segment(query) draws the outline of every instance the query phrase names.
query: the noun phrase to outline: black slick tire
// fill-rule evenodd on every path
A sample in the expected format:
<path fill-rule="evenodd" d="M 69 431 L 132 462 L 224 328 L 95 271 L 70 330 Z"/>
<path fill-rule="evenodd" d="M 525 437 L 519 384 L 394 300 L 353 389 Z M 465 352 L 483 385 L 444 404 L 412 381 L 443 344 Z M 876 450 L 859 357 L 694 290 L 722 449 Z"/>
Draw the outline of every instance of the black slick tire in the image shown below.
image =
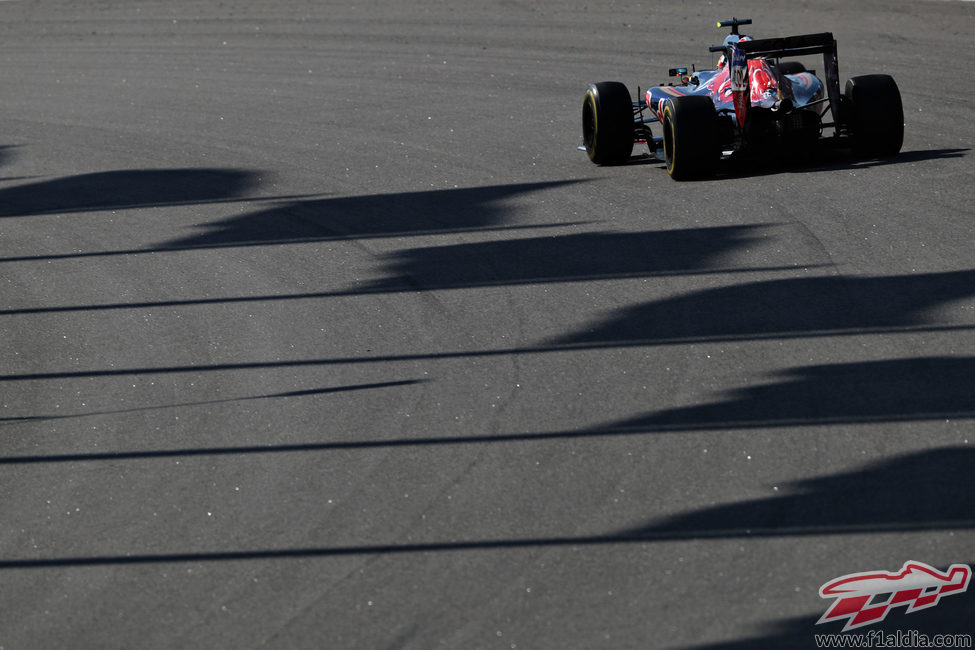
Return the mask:
<path fill-rule="evenodd" d="M 634 123 L 633 104 L 629 91 L 622 82 L 598 82 L 590 85 L 585 94 L 582 114 L 583 140 L 586 151 L 592 162 L 602 165 L 623 163 L 629 159 L 632 152 L 634 141 Z"/>
<path fill-rule="evenodd" d="M 679 181 L 699 179 L 711 176 L 714 172 L 720 156 L 717 115 L 712 100 L 705 96 L 683 96 L 669 99 L 664 103 L 661 119 L 666 167 L 671 178 Z"/>
<path fill-rule="evenodd" d="M 904 125 L 904 117 L 902 101 L 898 88 L 893 78 L 888 75 L 875 74 L 853 77 L 847 81 L 844 94 L 847 100 L 844 105 L 845 117 L 851 134 L 854 153 L 862 157 L 886 157 L 896 155 L 900 150 L 903 143 Z"/>

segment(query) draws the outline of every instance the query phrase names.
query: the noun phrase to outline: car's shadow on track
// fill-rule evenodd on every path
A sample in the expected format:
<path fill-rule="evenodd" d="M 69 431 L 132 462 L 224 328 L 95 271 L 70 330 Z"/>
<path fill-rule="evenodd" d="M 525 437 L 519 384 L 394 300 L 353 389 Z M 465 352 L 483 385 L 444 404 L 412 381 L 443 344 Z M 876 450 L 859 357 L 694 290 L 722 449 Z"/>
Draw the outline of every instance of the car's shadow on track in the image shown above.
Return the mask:
<path fill-rule="evenodd" d="M 725 160 L 720 163 L 713 180 L 770 176 L 786 173 L 821 172 L 852 170 L 883 166 L 915 163 L 964 157 L 971 150 L 966 148 L 940 149 L 902 151 L 895 156 L 880 158 L 861 158 L 848 149 L 836 149 L 824 148 L 806 155 L 777 157 L 773 158 L 751 158 L 745 157 L 738 160 Z"/>
<path fill-rule="evenodd" d="M 819 172 L 851 170 L 890 165 L 914 163 L 963 157 L 971 150 L 966 148 L 903 151 L 895 156 L 880 158 L 860 158 L 848 149 L 823 149 L 802 155 L 766 157 L 756 156 L 744 156 L 720 161 L 713 176 L 697 179 L 696 182 L 702 182 L 770 176 L 785 173 Z M 627 161 L 608 166 L 622 167 L 631 166 L 655 166 L 666 173 L 666 166 L 661 153 L 659 158 L 645 152 L 632 155 Z"/>
<path fill-rule="evenodd" d="M 657 165 L 663 167 L 664 163 L 663 158 L 657 158 L 647 153 L 633 155 L 627 160 L 623 162 L 612 164 L 608 164 L 603 166 L 612 167 L 636 166 L 647 165 Z"/>

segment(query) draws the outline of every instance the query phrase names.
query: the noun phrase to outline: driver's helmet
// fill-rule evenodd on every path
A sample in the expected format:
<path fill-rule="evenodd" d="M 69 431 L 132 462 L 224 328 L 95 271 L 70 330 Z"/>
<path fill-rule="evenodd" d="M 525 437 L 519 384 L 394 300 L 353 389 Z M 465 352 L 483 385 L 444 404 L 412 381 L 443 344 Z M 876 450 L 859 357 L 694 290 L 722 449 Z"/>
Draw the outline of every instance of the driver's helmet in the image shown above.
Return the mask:
<path fill-rule="evenodd" d="M 726 37 L 723 42 L 725 49 L 730 44 L 749 41 L 753 40 L 750 36 L 733 34 Z M 717 65 L 717 69 L 723 69 L 727 62 L 726 57 L 723 53 L 719 58 Z"/>

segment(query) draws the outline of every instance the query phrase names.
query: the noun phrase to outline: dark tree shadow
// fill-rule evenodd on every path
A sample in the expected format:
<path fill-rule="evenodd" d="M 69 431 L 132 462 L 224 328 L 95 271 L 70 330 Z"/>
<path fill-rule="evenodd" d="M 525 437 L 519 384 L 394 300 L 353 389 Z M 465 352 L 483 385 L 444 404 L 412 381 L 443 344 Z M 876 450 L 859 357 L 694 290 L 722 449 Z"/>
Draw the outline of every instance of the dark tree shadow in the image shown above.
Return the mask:
<path fill-rule="evenodd" d="M 754 429 L 776 427 L 827 426 L 836 427 L 871 423 L 975 418 L 975 357 L 935 357 L 891 361 L 869 362 L 797 368 L 779 374 L 780 382 L 732 391 L 725 400 L 688 407 L 662 410 L 586 429 L 498 433 L 486 435 L 417 436 L 335 439 L 274 446 L 207 447 L 134 451 L 122 450 L 91 454 L 48 454 L 0 458 L 0 464 L 22 464 L 90 461 L 182 456 L 227 455 L 341 451 L 469 445 L 504 444 L 676 433 L 698 430 Z M 329 364 L 331 359 L 259 364 L 107 370 L 0 376 L 0 382 L 183 372 L 202 372 Z M 8 420 L 15 421 L 38 416 L 30 415 Z"/>
<path fill-rule="evenodd" d="M 142 302 L 66 305 L 0 310 L 0 315 L 78 311 L 95 311 L 153 307 L 296 300 L 391 292 L 456 288 L 535 283 L 582 281 L 660 276 L 664 275 L 779 270 L 780 267 L 730 267 L 736 252 L 757 241 L 768 239 L 762 224 L 640 233 L 589 233 L 411 249 L 388 256 L 390 277 L 343 290 L 286 294 Z"/>
<path fill-rule="evenodd" d="M 733 265 L 733 253 L 762 240 L 764 225 L 750 225 L 632 233 L 586 233 L 553 237 L 540 237 L 412 249 L 391 255 L 386 267 L 393 277 L 366 285 L 362 291 L 389 291 L 420 286 L 426 289 L 461 288 L 500 285 L 646 277 L 658 275 L 743 270 Z"/>
<path fill-rule="evenodd" d="M 556 181 L 483 187 L 295 201 L 200 226 L 200 233 L 161 244 L 165 248 L 235 246 L 259 243 L 285 243 L 353 238 L 400 236 L 481 230 L 502 227 L 511 210 L 504 202 L 520 196 L 568 185 L 579 181 Z"/>
<path fill-rule="evenodd" d="M 604 320 L 553 341 L 557 344 L 663 342 L 821 334 L 855 333 L 921 326 L 932 323 L 931 312 L 946 302 L 975 297 L 975 270 L 882 277 L 857 277 L 841 276 L 772 280 L 701 291 L 623 309 Z"/>
<path fill-rule="evenodd" d="M 43 214 L 64 213 L 213 202 L 243 197 L 259 186 L 259 172 L 234 169 L 145 169 L 101 172 L 35 182 L 11 187 L 0 190 L 0 217 L 18 217 Z"/>
<path fill-rule="evenodd" d="M 565 221 L 549 224 L 512 225 L 506 222 L 515 209 L 507 201 L 583 180 L 530 183 L 486 187 L 335 198 L 320 198 L 325 195 L 249 196 L 259 185 L 261 174 L 257 171 L 217 169 L 171 169 L 104 172 L 44 181 L 0 189 L 0 217 L 229 202 L 270 202 L 271 207 L 198 226 L 198 233 L 139 249 L 70 252 L 61 254 L 7 256 L 0 263 L 142 254 L 204 248 L 314 242 L 340 239 L 440 234 L 459 232 L 527 228 L 565 227 L 577 224 Z"/>
<path fill-rule="evenodd" d="M 361 543 L 341 546 L 251 549 L 216 549 L 167 553 L 16 558 L 0 559 L 0 569 L 38 569 L 64 567 L 300 559 L 350 556 L 383 555 L 638 544 L 698 539 L 776 537 L 905 531 L 968 529 L 975 527 L 975 491 L 972 484 L 975 473 L 975 451 L 968 447 L 948 447 L 904 455 L 841 474 L 824 476 L 787 485 L 783 496 L 713 507 L 649 522 L 646 526 L 592 535 L 499 537 L 471 538 L 459 531 L 452 538 L 426 541 Z M 828 575 L 816 577 L 820 584 L 838 576 Z"/>
<path fill-rule="evenodd" d="M 805 480 L 780 486 L 784 495 L 707 508 L 651 522 L 644 526 L 619 531 L 618 536 L 637 539 L 754 537 L 861 533 L 899 531 L 975 529 L 975 448 L 961 446 L 928 450 L 884 460 L 851 472 Z"/>
<path fill-rule="evenodd" d="M 939 419 L 967 419 L 975 417 L 975 357 L 925 357 L 896 360 L 798 367 L 776 374 L 777 383 L 742 388 L 732 391 L 724 401 L 660 411 L 608 425 L 608 429 L 669 432 L 673 431 L 854 424 Z"/>

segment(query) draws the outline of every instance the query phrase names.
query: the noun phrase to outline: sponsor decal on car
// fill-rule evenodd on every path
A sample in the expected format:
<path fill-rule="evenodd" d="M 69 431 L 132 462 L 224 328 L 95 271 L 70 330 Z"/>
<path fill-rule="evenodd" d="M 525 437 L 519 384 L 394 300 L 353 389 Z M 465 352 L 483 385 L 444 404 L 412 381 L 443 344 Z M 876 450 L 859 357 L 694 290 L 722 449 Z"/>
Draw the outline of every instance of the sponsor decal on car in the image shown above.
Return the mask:
<path fill-rule="evenodd" d="M 730 68 L 731 86 L 736 117 L 739 125 L 743 126 L 749 103 L 749 78 L 748 63 L 745 52 L 733 43 L 730 47 L 731 53 L 731 64 Z"/>

